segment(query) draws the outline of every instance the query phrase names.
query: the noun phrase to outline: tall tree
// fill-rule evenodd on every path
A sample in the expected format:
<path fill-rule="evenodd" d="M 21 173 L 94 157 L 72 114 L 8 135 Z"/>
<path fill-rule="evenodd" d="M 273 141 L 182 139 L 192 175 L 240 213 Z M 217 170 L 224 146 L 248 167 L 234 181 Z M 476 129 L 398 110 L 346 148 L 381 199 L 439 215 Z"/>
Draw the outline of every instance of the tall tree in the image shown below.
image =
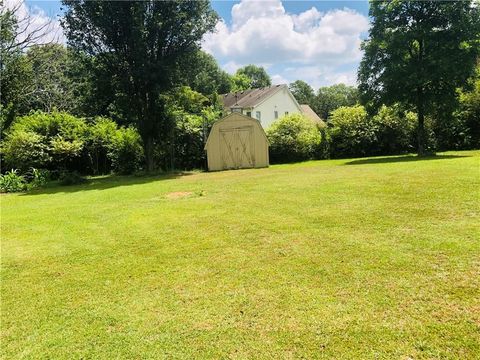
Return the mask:
<path fill-rule="evenodd" d="M 432 114 L 435 108 L 443 107 L 454 102 L 456 88 L 462 85 L 473 74 L 475 61 L 479 53 L 480 29 L 480 8 L 471 1 L 408 1 L 391 0 L 387 1 L 370 1 L 370 15 L 372 23 L 368 38 L 363 44 L 364 56 L 359 69 L 359 81 L 363 102 L 371 108 L 378 108 L 382 103 L 389 104 L 399 102 L 415 110 L 418 115 L 417 148 L 419 156 L 426 154 L 425 116 Z"/>
<path fill-rule="evenodd" d="M 346 107 L 355 105 L 358 101 L 358 92 L 357 88 L 343 84 L 337 84 L 330 86 L 320 87 L 313 103 L 313 108 L 322 119 L 328 119 L 333 111 L 342 106 Z"/>
<path fill-rule="evenodd" d="M 270 77 L 263 67 L 259 67 L 255 65 L 251 64 L 238 69 L 235 75 L 244 75 L 251 80 L 250 88 L 259 88 L 271 86 L 271 79 Z"/>
<path fill-rule="evenodd" d="M 32 70 L 30 64 L 23 53 L 34 45 L 44 44 L 48 44 L 55 41 L 57 37 L 53 25 L 53 21 L 49 21 L 39 25 L 34 16 L 27 12 L 21 11 L 24 4 L 20 1 L 7 4 L 0 0 L 0 73 L 1 85 L 0 108 L 0 125 L 2 133 L 13 121 L 16 116 L 27 111 L 26 103 L 32 92 Z"/>
<path fill-rule="evenodd" d="M 238 92 L 250 89 L 252 88 L 252 79 L 247 76 L 243 74 L 237 74 L 239 73 L 235 74 L 231 77 L 232 87 L 232 91 L 234 92 Z"/>
<path fill-rule="evenodd" d="M 125 94 L 126 107 L 130 117 L 134 119 L 141 135 L 145 152 L 147 170 L 151 171 L 155 168 L 154 152 L 155 144 L 166 139 L 172 131 L 173 125 L 167 115 L 163 94 L 169 91 L 177 84 L 181 82 L 183 58 L 199 50 L 200 41 L 205 33 L 213 30 L 218 18 L 207 0 L 185 1 L 109 1 L 63 0 L 68 9 L 62 22 L 70 45 L 95 56 L 97 61 L 101 61 L 114 75 L 119 92 Z"/>
<path fill-rule="evenodd" d="M 30 92 L 26 101 L 30 109 L 41 110 L 46 112 L 50 112 L 54 109 L 60 111 L 73 111 L 76 107 L 76 98 L 73 91 L 76 85 L 68 75 L 69 70 L 73 67 L 74 56 L 62 44 L 33 45 L 26 53 L 26 57 L 33 73 L 31 77 Z"/>
<path fill-rule="evenodd" d="M 188 60 L 189 70 L 186 82 L 192 89 L 206 95 L 210 95 L 214 93 L 219 93 L 221 94 L 230 92 L 232 86 L 232 82 L 228 73 L 220 68 L 217 62 L 213 56 L 200 50 L 192 55 Z"/>
<path fill-rule="evenodd" d="M 305 104 L 312 105 L 315 97 L 315 94 L 313 89 L 309 84 L 304 81 L 300 80 L 296 80 L 295 82 L 289 84 L 289 88 L 292 93 L 297 101 L 301 104 Z"/>

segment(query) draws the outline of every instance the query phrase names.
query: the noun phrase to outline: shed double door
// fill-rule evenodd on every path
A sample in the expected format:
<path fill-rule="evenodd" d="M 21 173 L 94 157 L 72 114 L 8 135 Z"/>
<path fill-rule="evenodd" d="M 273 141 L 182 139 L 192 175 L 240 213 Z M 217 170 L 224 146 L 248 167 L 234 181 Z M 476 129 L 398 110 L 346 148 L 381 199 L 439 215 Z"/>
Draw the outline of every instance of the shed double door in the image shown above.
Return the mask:
<path fill-rule="evenodd" d="M 246 126 L 237 128 L 221 129 L 220 132 L 220 152 L 222 159 L 224 169 L 250 168 L 255 166 L 253 131 L 253 126 Z"/>

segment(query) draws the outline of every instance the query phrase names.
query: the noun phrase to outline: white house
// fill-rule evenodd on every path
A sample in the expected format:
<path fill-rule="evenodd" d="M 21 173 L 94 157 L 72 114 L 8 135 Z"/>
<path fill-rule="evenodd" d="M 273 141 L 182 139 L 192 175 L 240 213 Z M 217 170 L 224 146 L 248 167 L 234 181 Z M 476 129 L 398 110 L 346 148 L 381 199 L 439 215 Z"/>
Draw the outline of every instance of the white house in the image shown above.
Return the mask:
<path fill-rule="evenodd" d="M 277 119 L 287 114 L 302 113 L 316 122 L 321 121 L 315 113 L 306 105 L 300 105 L 289 90 L 286 84 L 256 89 L 251 89 L 239 92 L 231 93 L 222 95 L 224 107 L 227 113 L 236 112 L 255 118 L 260 121 L 261 125 L 266 129 Z M 304 111 L 307 107 L 310 111 Z M 317 117 L 313 118 L 313 113 Z"/>

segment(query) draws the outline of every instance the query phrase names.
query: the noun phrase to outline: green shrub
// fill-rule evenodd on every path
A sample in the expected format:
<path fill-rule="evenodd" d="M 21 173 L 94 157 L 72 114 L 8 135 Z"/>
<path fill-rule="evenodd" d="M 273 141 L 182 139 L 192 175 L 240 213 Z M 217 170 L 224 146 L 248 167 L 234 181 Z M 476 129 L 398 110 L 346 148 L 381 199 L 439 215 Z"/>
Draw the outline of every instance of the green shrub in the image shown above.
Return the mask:
<path fill-rule="evenodd" d="M 0 192 L 20 192 L 26 190 L 26 182 L 24 177 L 18 174 L 18 169 L 13 169 L 5 174 L 0 174 Z"/>
<path fill-rule="evenodd" d="M 144 154 L 140 136 L 137 130 L 129 127 L 130 128 L 121 128 L 117 130 L 110 146 L 108 155 L 112 162 L 113 167 L 116 172 L 123 174 L 131 174 L 140 169 L 143 160 Z"/>
<path fill-rule="evenodd" d="M 376 124 L 369 119 L 366 111 L 363 106 L 358 105 L 350 107 L 340 107 L 332 112 L 329 121 L 329 131 L 331 138 L 331 153 L 332 157 L 344 157 L 365 156 L 373 151 L 376 141 L 376 134 L 378 130 Z"/>
<path fill-rule="evenodd" d="M 21 130 L 30 131 L 43 136 L 49 139 L 60 136 L 66 140 L 78 140 L 83 139 L 87 125 L 84 119 L 78 118 L 69 114 L 61 112 L 43 113 L 45 112 L 37 111 L 26 116 L 20 117 L 16 119 L 9 130 L 9 132 Z"/>
<path fill-rule="evenodd" d="M 48 165 L 51 159 L 45 139 L 45 137 L 29 130 L 20 129 L 9 132 L 6 136 L 1 147 L 1 152 L 6 166 L 10 167 L 14 167 L 19 169 L 25 171 L 31 167 L 44 167 Z"/>
<path fill-rule="evenodd" d="M 331 136 L 331 157 L 355 157 L 400 154 L 416 150 L 417 117 L 415 113 L 404 111 L 398 104 L 388 107 L 383 105 L 375 116 L 368 116 L 363 106 L 343 107 L 333 111 L 329 124 L 329 132 Z M 425 122 L 425 128 L 429 152 L 435 150 L 435 139 L 432 129 L 432 120 L 428 117 Z"/>
<path fill-rule="evenodd" d="M 45 185 L 46 185 L 50 178 L 50 173 L 48 170 L 42 169 L 31 168 L 30 171 L 25 174 L 25 178 L 28 182 L 27 188 L 30 190 L 31 189 L 41 187 Z"/>
<path fill-rule="evenodd" d="M 79 159 L 82 154 L 82 150 L 87 126 L 84 120 L 65 113 L 54 112 L 49 114 L 38 111 L 29 115 L 17 118 L 8 130 L 2 147 L 2 151 L 5 161 L 8 166 L 14 166 L 25 171 L 31 167 L 53 169 L 66 169 L 79 168 L 81 163 Z"/>
<path fill-rule="evenodd" d="M 55 162 L 55 163 L 60 164 L 67 162 L 81 155 L 81 151 L 83 147 L 83 141 L 79 140 L 67 140 L 58 135 L 50 140 L 50 151 Z"/>
<path fill-rule="evenodd" d="M 267 135 L 269 142 L 270 161 L 273 163 L 284 162 L 301 161 L 310 159 L 319 158 L 322 151 L 321 143 L 322 139 L 319 128 L 311 120 L 300 114 L 291 114 L 283 117 L 273 123 L 267 131 Z"/>
<path fill-rule="evenodd" d="M 143 152 L 140 137 L 134 128 L 119 128 L 112 120 L 99 117 L 90 122 L 75 117 L 68 114 L 55 112 L 48 114 L 41 112 L 36 112 L 26 116 L 18 118 L 9 129 L 1 148 L 2 155 L 6 165 L 20 169 L 24 174 L 31 168 L 51 170 L 53 174 L 59 174 L 63 172 L 90 174 L 109 173 L 112 169 L 121 173 L 131 173 L 139 169 L 143 156 Z"/>

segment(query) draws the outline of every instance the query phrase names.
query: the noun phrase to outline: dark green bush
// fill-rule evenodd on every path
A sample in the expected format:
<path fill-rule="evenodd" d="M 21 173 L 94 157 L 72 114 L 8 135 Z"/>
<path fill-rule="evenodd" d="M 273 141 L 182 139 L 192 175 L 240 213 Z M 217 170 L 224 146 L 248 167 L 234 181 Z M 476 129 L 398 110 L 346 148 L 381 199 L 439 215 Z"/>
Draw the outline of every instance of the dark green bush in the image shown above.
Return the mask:
<path fill-rule="evenodd" d="M 415 142 L 417 118 L 415 113 L 402 111 L 398 106 L 386 107 L 388 106 L 382 106 L 377 114 L 371 120 L 372 126 L 376 131 L 374 147 L 368 151 L 368 154 L 375 155 L 385 155 L 398 154 L 408 152 L 415 151 Z"/>
<path fill-rule="evenodd" d="M 435 117 L 434 130 L 439 150 L 457 150 L 480 149 L 480 67 L 476 78 L 471 80 L 471 88 L 469 91 L 459 90 L 459 108 L 451 114 L 439 114 Z"/>
<path fill-rule="evenodd" d="M 301 114 L 291 114 L 283 117 L 273 123 L 267 131 L 267 135 L 269 143 L 270 162 L 275 163 L 300 161 L 318 158 L 322 155 L 322 138 L 318 126 Z"/>

